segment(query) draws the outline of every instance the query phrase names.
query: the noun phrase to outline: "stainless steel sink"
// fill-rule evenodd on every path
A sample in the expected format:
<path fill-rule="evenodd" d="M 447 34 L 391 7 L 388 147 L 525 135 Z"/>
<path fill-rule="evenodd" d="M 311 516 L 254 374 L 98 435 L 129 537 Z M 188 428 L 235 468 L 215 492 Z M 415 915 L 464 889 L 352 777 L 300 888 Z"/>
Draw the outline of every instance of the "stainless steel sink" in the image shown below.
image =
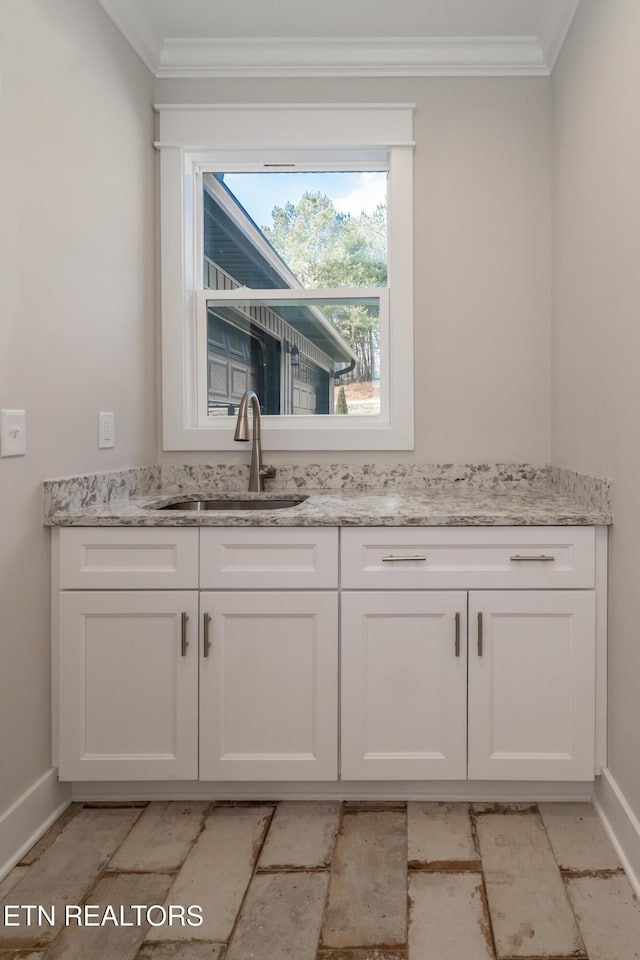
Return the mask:
<path fill-rule="evenodd" d="M 291 508 L 298 505 L 306 500 L 306 495 L 287 498 L 251 498 L 191 499 L 175 501 L 152 509 L 188 511 L 266 511 Z"/>

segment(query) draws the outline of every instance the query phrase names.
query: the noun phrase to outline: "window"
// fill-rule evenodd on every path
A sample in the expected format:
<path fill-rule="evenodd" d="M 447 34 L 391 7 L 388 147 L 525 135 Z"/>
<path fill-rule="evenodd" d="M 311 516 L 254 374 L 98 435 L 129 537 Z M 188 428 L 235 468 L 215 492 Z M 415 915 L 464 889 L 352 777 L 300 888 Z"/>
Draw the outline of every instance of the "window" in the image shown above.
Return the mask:
<path fill-rule="evenodd" d="M 261 399 L 265 448 L 286 450 L 409 449 L 413 448 L 412 311 L 412 107 L 405 105 L 161 107 L 162 192 L 163 439 L 165 449 L 233 449 L 233 418 L 244 390 L 253 389 Z"/>
<path fill-rule="evenodd" d="M 386 353 L 386 314 L 385 292 L 369 287 L 387 287 L 387 170 L 312 170 L 313 164 L 297 164 L 232 173 L 207 168 L 199 170 L 200 220 L 198 231 L 202 252 L 202 274 L 197 286 L 217 293 L 202 299 L 197 345 L 207 343 L 207 390 L 199 395 L 199 424 L 214 416 L 234 414 L 245 388 L 257 392 L 264 415 L 379 416 L 386 405 L 387 386 Z M 291 290 L 314 291 L 313 296 L 287 296 Z M 244 358 L 231 345 L 240 337 L 243 341 Z M 231 292 L 248 287 L 241 300 Z"/>

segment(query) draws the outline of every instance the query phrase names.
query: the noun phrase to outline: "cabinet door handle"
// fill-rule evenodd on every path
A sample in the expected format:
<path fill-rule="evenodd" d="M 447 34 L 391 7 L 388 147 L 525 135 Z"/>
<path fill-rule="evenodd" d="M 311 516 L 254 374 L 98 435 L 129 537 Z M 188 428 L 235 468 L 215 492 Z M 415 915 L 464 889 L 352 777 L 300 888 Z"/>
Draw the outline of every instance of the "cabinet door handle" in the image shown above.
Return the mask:
<path fill-rule="evenodd" d="M 188 645 L 187 636 L 187 624 L 189 617 L 186 612 L 182 612 L 181 617 L 181 656 L 185 658 L 186 654 Z"/>
<path fill-rule="evenodd" d="M 204 613 L 203 618 L 203 655 L 206 659 L 209 655 L 209 651 L 211 646 L 209 631 L 210 627 L 209 626 L 212 618 L 208 613 Z"/>
<path fill-rule="evenodd" d="M 555 556 L 541 554 L 541 555 L 526 556 L 518 555 L 511 556 L 510 559 L 513 562 L 552 562 L 556 560 Z"/>
<path fill-rule="evenodd" d="M 426 561 L 427 557 L 422 555 L 406 556 L 401 556 L 389 555 L 381 558 L 382 562 L 396 562 L 419 561 Z"/>
<path fill-rule="evenodd" d="M 482 612 L 478 612 L 477 622 L 478 626 L 477 627 L 478 634 L 477 639 L 477 646 L 478 656 L 481 657 L 483 656 L 483 616 Z"/>
<path fill-rule="evenodd" d="M 455 656 L 458 657 L 460 656 L 460 613 L 456 611 L 455 616 Z"/>

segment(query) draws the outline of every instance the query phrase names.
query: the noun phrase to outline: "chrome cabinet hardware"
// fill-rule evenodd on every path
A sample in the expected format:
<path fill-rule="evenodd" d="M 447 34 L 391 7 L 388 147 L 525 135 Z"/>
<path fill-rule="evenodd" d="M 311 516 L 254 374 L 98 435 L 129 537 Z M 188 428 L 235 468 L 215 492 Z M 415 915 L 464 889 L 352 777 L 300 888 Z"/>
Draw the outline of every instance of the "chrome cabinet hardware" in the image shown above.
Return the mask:
<path fill-rule="evenodd" d="M 528 556 L 516 555 L 509 557 L 512 562 L 532 561 L 535 562 L 551 562 L 556 560 L 555 556 L 551 556 L 542 554 L 535 556 Z"/>
<path fill-rule="evenodd" d="M 460 613 L 456 611 L 455 616 L 455 656 L 458 657 L 460 656 Z"/>
<path fill-rule="evenodd" d="M 211 645 L 209 634 L 209 626 L 212 618 L 208 613 L 204 613 L 203 618 L 203 655 L 205 658 L 209 656 L 209 652 Z"/>
<path fill-rule="evenodd" d="M 186 612 L 182 612 L 181 617 L 181 656 L 185 658 L 186 654 L 188 645 L 187 636 L 187 624 L 189 617 Z"/>
<path fill-rule="evenodd" d="M 482 612 L 479 612 L 477 621 L 478 625 L 477 630 L 478 630 L 477 645 L 478 656 L 481 657 L 483 656 L 483 616 Z"/>
<path fill-rule="evenodd" d="M 422 555 L 406 556 L 401 556 L 389 555 L 381 558 L 382 562 L 396 562 L 419 561 L 426 561 L 427 557 Z"/>

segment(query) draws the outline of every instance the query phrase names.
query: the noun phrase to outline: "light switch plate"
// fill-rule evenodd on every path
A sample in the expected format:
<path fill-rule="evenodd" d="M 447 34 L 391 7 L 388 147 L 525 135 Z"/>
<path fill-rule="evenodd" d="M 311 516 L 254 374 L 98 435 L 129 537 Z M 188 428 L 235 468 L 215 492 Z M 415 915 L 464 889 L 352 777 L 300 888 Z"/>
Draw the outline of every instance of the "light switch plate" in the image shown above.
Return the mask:
<path fill-rule="evenodd" d="M 115 445 L 115 415 L 111 412 L 99 412 L 99 448 L 113 448 Z"/>
<path fill-rule="evenodd" d="M 26 412 L 22 410 L 0 410 L 0 457 L 21 456 L 26 454 Z"/>

